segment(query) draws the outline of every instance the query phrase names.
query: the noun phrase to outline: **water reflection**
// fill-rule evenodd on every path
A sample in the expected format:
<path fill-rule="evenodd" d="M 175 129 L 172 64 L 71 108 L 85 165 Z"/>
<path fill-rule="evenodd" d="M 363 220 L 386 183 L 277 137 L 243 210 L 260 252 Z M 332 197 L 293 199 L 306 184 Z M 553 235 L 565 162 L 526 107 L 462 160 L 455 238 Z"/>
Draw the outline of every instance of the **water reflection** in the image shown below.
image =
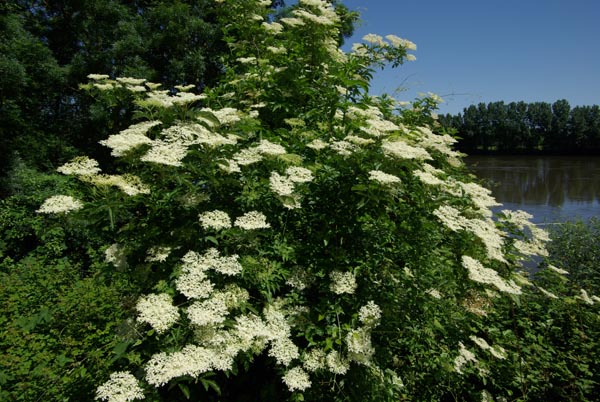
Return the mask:
<path fill-rule="evenodd" d="M 523 156 L 471 156 L 466 161 L 473 173 L 483 180 L 498 201 L 504 204 L 503 208 L 522 209 L 534 214 L 536 222 L 547 222 L 578 218 L 586 219 L 599 214 L 600 210 L 600 157 L 565 157 L 553 156 L 545 157 Z"/>

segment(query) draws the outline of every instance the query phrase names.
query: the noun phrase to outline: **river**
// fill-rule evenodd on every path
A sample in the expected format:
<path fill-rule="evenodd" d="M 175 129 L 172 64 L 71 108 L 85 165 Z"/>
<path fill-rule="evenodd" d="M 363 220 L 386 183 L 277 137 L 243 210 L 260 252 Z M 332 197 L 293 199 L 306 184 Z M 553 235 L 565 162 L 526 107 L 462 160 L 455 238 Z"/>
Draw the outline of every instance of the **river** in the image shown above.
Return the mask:
<path fill-rule="evenodd" d="M 471 171 L 483 181 L 485 186 L 491 189 L 493 195 L 503 206 L 495 209 L 522 209 L 534 215 L 534 222 L 543 225 L 578 219 L 586 220 L 595 216 L 600 217 L 600 157 L 578 156 L 470 156 L 465 160 Z"/>

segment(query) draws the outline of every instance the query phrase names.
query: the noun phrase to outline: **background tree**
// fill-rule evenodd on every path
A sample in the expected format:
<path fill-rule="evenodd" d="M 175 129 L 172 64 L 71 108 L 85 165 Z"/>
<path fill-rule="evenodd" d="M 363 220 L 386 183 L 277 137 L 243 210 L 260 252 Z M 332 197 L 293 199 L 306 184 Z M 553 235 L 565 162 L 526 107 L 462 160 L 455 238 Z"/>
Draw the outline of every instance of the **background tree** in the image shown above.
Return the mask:
<path fill-rule="evenodd" d="M 600 107 L 596 105 L 590 106 L 577 106 L 572 109 L 566 100 L 560 100 L 552 104 L 541 102 L 527 103 L 520 101 L 507 104 L 501 101 L 471 105 L 455 116 L 449 114 L 440 116 L 440 123 L 445 127 L 450 127 L 456 130 L 459 141 L 457 146 L 461 151 L 469 153 L 486 152 L 508 152 L 595 153 L 600 152 L 598 121 L 599 121 Z"/>

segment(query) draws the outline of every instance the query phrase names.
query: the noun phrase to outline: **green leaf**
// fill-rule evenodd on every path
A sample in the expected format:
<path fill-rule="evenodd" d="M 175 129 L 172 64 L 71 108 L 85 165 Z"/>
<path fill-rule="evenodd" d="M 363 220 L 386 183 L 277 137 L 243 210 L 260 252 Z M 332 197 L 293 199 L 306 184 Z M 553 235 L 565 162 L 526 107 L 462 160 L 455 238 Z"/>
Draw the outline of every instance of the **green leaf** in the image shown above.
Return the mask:
<path fill-rule="evenodd" d="M 207 392 L 209 388 L 211 388 L 219 395 L 221 395 L 221 391 L 220 388 L 216 382 L 212 380 L 204 378 L 201 378 L 200 380 L 204 387 Z"/>
<path fill-rule="evenodd" d="M 182 392 L 186 398 L 187 399 L 189 400 L 191 396 L 191 394 L 189 388 L 186 384 L 182 383 L 178 383 L 178 387 Z"/>

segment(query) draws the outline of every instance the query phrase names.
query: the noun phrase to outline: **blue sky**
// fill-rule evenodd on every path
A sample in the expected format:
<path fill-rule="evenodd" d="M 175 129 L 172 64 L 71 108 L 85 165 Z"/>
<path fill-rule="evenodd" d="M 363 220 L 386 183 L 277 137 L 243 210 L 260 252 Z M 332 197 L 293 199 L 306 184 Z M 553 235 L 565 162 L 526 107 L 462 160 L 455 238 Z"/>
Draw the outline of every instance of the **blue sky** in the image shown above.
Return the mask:
<path fill-rule="evenodd" d="M 444 96 L 445 102 L 440 108 L 440 113 L 458 113 L 471 104 L 498 101 L 553 102 L 559 99 L 567 99 L 572 106 L 600 104 L 600 0 L 434 0 L 426 1 L 342 0 L 346 6 L 361 13 L 362 21 L 347 44 L 351 45 L 369 32 L 381 35 L 394 34 L 417 43 L 416 61 L 377 73 L 371 89 L 374 94 L 389 93 L 399 100 L 411 100 L 420 93 L 431 92 Z"/>

